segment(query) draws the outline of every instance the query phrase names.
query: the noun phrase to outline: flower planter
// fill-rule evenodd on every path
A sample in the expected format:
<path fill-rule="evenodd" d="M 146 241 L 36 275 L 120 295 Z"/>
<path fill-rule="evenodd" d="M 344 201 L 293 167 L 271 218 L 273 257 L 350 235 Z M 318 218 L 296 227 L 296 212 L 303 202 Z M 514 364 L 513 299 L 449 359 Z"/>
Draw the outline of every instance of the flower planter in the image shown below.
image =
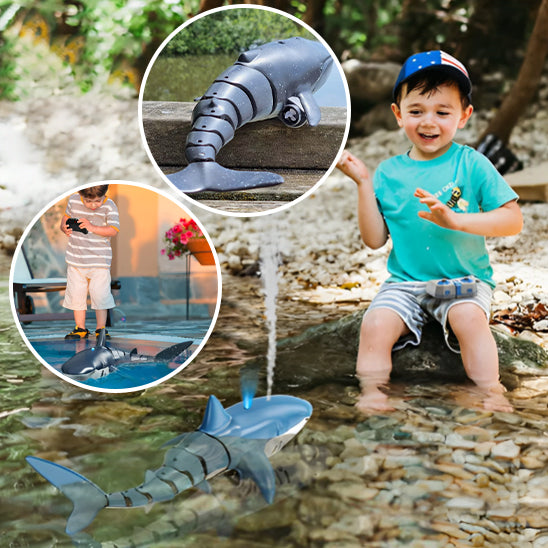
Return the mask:
<path fill-rule="evenodd" d="M 201 265 L 208 266 L 215 265 L 214 257 L 210 247 L 206 239 L 204 238 L 195 238 L 188 241 L 187 246 L 192 255 L 196 258 Z"/>

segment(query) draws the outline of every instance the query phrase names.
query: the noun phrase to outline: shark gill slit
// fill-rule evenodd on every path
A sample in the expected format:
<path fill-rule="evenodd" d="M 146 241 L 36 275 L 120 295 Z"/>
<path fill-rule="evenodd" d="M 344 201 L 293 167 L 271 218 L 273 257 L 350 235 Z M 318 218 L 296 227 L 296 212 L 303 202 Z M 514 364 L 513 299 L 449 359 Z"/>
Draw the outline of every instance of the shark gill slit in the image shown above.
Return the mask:
<path fill-rule="evenodd" d="M 225 452 L 228 460 L 228 463 L 227 468 L 230 468 L 231 460 L 231 456 L 229 450 L 221 439 L 214 436 L 206 432 L 203 432 L 205 435 L 219 443 L 221 445 Z"/>
<path fill-rule="evenodd" d="M 259 73 L 267 82 L 271 90 L 272 96 L 272 107 L 270 112 L 270 116 L 275 110 L 277 105 L 278 99 L 276 89 L 271 79 L 267 77 L 264 73 L 257 69 L 248 65 L 241 64 L 241 66 L 244 66 L 254 71 Z M 255 100 L 251 97 L 251 93 L 246 89 L 242 88 L 243 90 L 250 99 L 253 105 L 255 105 Z M 241 63 L 237 63 L 235 64 L 239 64 Z"/>
<path fill-rule="evenodd" d="M 172 480 L 165 479 L 163 478 L 158 478 L 162 481 L 168 485 L 171 489 L 174 495 L 177 495 L 179 492 L 175 484 Z"/>
<path fill-rule="evenodd" d="M 125 494 L 124 492 L 121 492 L 121 494 L 124 500 L 126 507 L 133 507 L 133 503 L 130 497 Z"/>
<path fill-rule="evenodd" d="M 145 492 L 137 488 L 135 490 L 139 493 L 146 497 L 148 502 L 153 504 L 154 500 L 151 494 L 147 492 Z"/>
<path fill-rule="evenodd" d="M 252 110 L 252 121 L 257 115 L 257 105 L 255 100 L 251 92 L 244 86 L 238 83 L 232 82 L 228 82 L 233 86 L 239 89 L 244 92 L 248 99 L 250 103 Z M 239 109 L 234 105 L 234 106 L 239 118 L 240 116 Z M 240 128 L 241 119 L 238 125 Z M 224 99 L 230 102 L 230 99 Z"/>
<path fill-rule="evenodd" d="M 194 478 L 190 472 L 186 470 L 180 470 L 177 468 L 173 468 L 183 475 L 185 475 L 189 480 L 191 484 L 191 485 L 195 485 L 195 481 Z"/>
<path fill-rule="evenodd" d="M 200 463 L 205 477 L 207 478 L 208 474 L 207 464 L 204 458 L 200 455 L 195 454 L 195 456 L 199 461 Z"/>

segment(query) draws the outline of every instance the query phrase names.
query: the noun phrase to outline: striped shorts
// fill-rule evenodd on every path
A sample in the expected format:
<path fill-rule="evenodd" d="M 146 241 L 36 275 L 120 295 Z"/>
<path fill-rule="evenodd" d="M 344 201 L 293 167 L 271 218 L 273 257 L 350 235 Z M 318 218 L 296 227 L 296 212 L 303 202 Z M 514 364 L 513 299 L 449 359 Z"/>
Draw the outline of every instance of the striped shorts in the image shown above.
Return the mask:
<path fill-rule="evenodd" d="M 420 343 L 423 327 L 428 321 L 435 320 L 440 323 L 443 329 L 447 346 L 456 353 L 460 353 L 460 348 L 456 338 L 450 329 L 447 321 L 448 313 L 452 306 L 466 302 L 473 302 L 482 309 L 489 321 L 492 288 L 486 283 L 477 279 L 477 292 L 475 296 L 455 299 L 441 299 L 430 296 L 426 291 L 426 282 L 385 282 L 367 309 L 366 314 L 375 309 L 386 308 L 396 312 L 411 331 L 402 337 L 396 343 L 392 349 L 398 350 L 409 344 L 416 346 Z"/>

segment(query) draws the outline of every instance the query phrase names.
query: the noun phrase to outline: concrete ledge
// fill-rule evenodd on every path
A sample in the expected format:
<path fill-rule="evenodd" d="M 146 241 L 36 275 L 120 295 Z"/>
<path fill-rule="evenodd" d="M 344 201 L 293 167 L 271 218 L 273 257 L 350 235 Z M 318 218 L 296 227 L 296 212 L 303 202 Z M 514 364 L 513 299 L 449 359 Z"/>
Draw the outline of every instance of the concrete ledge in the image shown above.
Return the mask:
<path fill-rule="evenodd" d="M 276 119 L 248 123 L 236 131 L 233 139 L 219 152 L 218 160 L 221 165 L 232 168 L 296 169 L 327 170 L 333 161 L 340 147 L 346 127 L 346 109 L 341 107 L 327 107 L 321 109 L 322 116 L 320 124 L 313 128 L 306 126 L 295 129 L 286 127 L 282 122 Z M 187 165 L 184 153 L 186 137 L 191 128 L 190 119 L 196 103 L 168 102 L 142 102 L 143 129 L 152 155 L 160 168 L 169 168 L 170 172 L 176 171 Z"/>

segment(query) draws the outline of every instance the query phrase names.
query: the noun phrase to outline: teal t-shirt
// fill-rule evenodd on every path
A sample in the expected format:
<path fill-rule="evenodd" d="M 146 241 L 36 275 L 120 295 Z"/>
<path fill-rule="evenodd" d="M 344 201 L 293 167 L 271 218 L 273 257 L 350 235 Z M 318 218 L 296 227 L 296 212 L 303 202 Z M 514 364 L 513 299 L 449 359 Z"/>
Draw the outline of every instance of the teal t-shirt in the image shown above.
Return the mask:
<path fill-rule="evenodd" d="M 472 275 L 494 287 L 493 273 L 489 260 L 484 237 L 444 228 L 418 217 L 418 211 L 429 209 L 414 196 L 415 189 L 421 188 L 429 192 L 457 212 L 474 213 L 493 210 L 518 197 L 486 157 L 470 147 L 454 143 L 443 156 L 427 161 L 413 160 L 406 154 L 396 156 L 381 163 L 375 173 L 373 184 L 380 211 L 384 218 L 393 242 L 393 247 L 388 260 L 389 282 L 422 281 L 443 278 L 454 278 Z"/>

